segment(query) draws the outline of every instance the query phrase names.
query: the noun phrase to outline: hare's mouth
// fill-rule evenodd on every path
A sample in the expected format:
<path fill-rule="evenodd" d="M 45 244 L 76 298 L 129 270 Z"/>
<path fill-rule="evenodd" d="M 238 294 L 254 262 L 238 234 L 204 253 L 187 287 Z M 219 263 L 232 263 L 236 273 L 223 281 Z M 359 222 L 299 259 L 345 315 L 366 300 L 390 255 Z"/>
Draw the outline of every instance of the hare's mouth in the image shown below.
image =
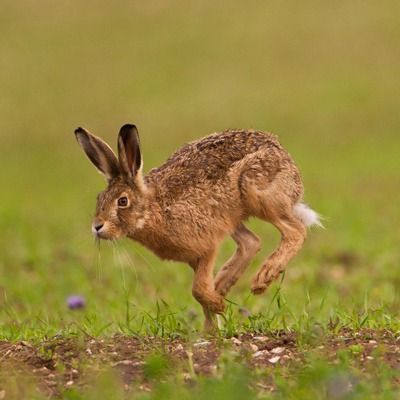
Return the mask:
<path fill-rule="evenodd" d="M 96 232 L 98 233 L 94 233 L 95 238 L 98 239 L 106 240 L 110 240 L 117 239 L 114 236 L 110 235 L 107 233 L 106 232 L 102 233 Z"/>
<path fill-rule="evenodd" d="M 107 222 L 103 222 L 105 223 L 94 223 L 92 226 L 92 233 L 95 237 L 97 239 L 109 240 L 113 240 L 118 239 L 120 235 L 118 231 L 117 233 L 113 227 Z"/>

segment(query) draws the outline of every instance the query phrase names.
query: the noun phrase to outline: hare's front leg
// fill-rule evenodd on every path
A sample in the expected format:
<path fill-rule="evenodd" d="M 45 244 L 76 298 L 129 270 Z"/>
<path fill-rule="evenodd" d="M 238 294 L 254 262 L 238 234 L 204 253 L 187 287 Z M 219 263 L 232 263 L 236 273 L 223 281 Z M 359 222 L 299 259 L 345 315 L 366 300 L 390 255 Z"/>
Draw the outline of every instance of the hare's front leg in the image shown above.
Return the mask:
<path fill-rule="evenodd" d="M 212 332 L 217 329 L 215 314 L 223 313 L 225 308 L 224 299 L 219 293 L 217 293 L 214 287 L 214 280 L 213 273 L 215 257 L 215 251 L 213 251 L 199 259 L 196 263 L 192 265 L 194 272 L 194 277 L 192 289 L 192 293 L 196 300 L 202 305 L 205 317 L 205 331 Z"/>
<path fill-rule="evenodd" d="M 232 235 L 232 237 L 237 244 L 237 249 L 234 255 L 222 266 L 215 279 L 215 290 L 224 297 L 230 289 L 244 272 L 252 259 L 260 249 L 261 244 L 260 239 L 241 223 L 235 230 Z"/>

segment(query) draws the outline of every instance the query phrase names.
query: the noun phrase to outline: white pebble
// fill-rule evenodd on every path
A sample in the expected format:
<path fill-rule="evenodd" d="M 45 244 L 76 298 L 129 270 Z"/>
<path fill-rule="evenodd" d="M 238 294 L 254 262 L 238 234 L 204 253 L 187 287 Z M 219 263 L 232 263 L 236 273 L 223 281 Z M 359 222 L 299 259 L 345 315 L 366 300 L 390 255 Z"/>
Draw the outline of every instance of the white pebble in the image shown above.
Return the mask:
<path fill-rule="evenodd" d="M 285 351 L 285 348 L 281 347 L 277 347 L 273 349 L 270 352 L 274 354 L 280 354 Z"/>
<path fill-rule="evenodd" d="M 277 363 L 280 359 L 280 356 L 277 356 L 273 357 L 270 359 L 268 361 L 273 364 Z"/>
<path fill-rule="evenodd" d="M 265 357 L 266 356 L 270 354 L 268 350 L 260 350 L 262 351 L 258 351 L 253 354 L 253 358 Z"/>

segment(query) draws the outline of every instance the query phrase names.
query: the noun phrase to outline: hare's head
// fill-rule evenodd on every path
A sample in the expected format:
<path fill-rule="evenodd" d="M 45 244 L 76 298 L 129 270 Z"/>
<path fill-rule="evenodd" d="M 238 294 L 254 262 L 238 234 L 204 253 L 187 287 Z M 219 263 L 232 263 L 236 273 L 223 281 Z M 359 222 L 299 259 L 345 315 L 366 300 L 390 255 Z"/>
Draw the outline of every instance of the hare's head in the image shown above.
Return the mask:
<path fill-rule="evenodd" d="M 127 124 L 121 128 L 118 137 L 118 158 L 105 142 L 82 128 L 77 128 L 74 132 L 79 143 L 88 157 L 100 173 L 104 175 L 108 184 L 107 188 L 98 195 L 95 215 L 92 226 L 92 232 L 97 238 L 114 240 L 126 235 L 140 219 L 145 206 L 145 187 L 141 171 L 142 165 L 138 132 L 135 126 Z"/>

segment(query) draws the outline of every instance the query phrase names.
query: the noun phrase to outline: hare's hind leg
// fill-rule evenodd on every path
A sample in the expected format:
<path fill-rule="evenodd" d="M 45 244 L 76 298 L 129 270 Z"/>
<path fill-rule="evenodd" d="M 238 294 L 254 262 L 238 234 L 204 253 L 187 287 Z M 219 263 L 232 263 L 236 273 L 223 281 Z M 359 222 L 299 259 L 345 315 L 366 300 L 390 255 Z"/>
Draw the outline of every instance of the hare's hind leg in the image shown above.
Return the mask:
<path fill-rule="evenodd" d="M 221 267 L 215 279 L 215 290 L 224 297 L 230 289 L 237 281 L 241 275 L 242 275 L 252 259 L 260 249 L 260 239 L 241 223 L 235 230 L 232 235 L 232 237 L 237 244 L 237 249 L 233 256 Z"/>
<path fill-rule="evenodd" d="M 212 333 L 217 329 L 215 314 L 222 313 L 225 308 L 224 299 L 220 294 L 215 291 L 213 274 L 215 255 L 215 251 L 213 251 L 201 258 L 195 263 L 191 265 L 194 270 L 194 277 L 192 289 L 192 293 L 196 300 L 202 305 L 205 317 L 205 324 L 204 326 L 206 331 Z"/>
<path fill-rule="evenodd" d="M 281 198 L 281 202 L 278 202 L 276 197 L 273 201 L 266 205 L 267 212 L 265 213 L 264 218 L 278 228 L 281 234 L 281 241 L 278 247 L 268 258 L 261 267 L 253 281 L 251 290 L 255 294 L 259 294 L 263 293 L 270 283 L 278 277 L 284 270 L 291 259 L 295 256 L 302 246 L 306 237 L 306 229 L 304 225 L 293 213 L 293 207 L 288 198 Z"/>
<path fill-rule="evenodd" d="M 271 223 L 278 228 L 281 234 L 281 241 L 278 247 L 263 264 L 253 281 L 251 290 L 255 294 L 262 294 L 269 284 L 283 272 L 289 262 L 301 248 L 306 237 L 306 227 L 294 213 L 294 206 L 302 197 L 303 189 L 299 172 L 290 158 L 280 159 L 280 169 L 273 175 L 268 173 L 274 163 L 270 155 L 263 150 L 251 158 L 243 170 L 241 177 L 241 190 L 242 196 L 245 200 L 245 205 L 250 215 L 255 216 Z"/>

